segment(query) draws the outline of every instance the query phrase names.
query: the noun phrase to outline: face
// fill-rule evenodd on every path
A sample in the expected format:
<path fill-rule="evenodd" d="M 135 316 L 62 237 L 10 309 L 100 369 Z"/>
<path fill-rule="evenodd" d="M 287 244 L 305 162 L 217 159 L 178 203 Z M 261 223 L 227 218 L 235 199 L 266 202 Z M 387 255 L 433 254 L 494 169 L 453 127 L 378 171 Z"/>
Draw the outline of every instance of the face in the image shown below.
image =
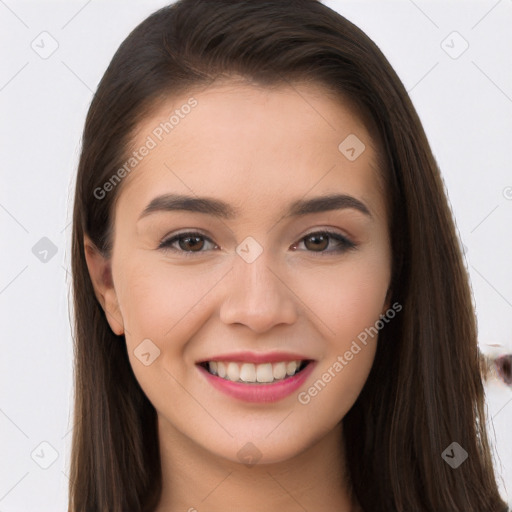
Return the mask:
<path fill-rule="evenodd" d="M 113 332 L 124 334 L 134 374 L 157 412 L 160 434 L 184 440 L 214 455 L 236 462 L 254 454 L 261 463 L 280 462 L 304 451 L 336 427 L 353 404 L 367 379 L 375 354 L 377 335 L 364 336 L 386 311 L 391 262 L 385 198 L 379 184 L 375 147 L 359 117 L 347 106 L 329 96 L 319 86 L 301 85 L 266 88 L 229 81 L 171 99 L 138 128 L 133 148 L 148 147 L 124 181 L 115 207 L 115 233 L 111 260 L 105 262 L 88 252 L 88 264 Z M 104 267 L 111 271 L 111 282 L 102 282 Z M 178 109 L 171 128 L 165 124 Z"/>

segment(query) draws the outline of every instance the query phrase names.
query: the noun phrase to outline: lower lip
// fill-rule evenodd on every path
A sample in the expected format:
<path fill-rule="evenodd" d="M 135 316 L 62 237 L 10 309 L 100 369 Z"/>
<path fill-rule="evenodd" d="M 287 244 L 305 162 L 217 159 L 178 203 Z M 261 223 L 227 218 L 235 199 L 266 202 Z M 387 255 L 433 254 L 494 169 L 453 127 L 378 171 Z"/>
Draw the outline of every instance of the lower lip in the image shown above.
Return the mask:
<path fill-rule="evenodd" d="M 227 380 L 209 373 L 205 368 L 199 365 L 197 367 L 212 386 L 229 396 L 248 402 L 275 402 L 288 396 L 298 389 L 307 379 L 313 370 L 315 362 L 311 361 L 306 367 L 297 374 L 293 376 L 277 382 L 266 384 L 240 383 Z"/>

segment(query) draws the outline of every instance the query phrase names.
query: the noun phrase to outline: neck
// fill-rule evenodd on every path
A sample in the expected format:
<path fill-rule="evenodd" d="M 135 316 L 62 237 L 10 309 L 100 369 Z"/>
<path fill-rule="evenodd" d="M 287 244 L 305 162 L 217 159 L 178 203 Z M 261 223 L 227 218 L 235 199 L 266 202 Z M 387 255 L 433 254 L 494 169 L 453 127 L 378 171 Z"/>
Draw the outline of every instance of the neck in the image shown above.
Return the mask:
<path fill-rule="evenodd" d="M 155 512 L 200 512 L 204 510 L 219 512 L 233 509 L 233 504 L 245 512 L 258 512 L 262 510 L 285 512 L 304 510 L 355 512 L 356 508 L 352 501 L 346 476 L 341 423 L 306 450 L 289 460 L 271 464 L 247 466 L 243 464 L 218 457 L 182 435 L 159 417 L 158 424 L 162 469 L 162 494 L 160 502 Z"/>

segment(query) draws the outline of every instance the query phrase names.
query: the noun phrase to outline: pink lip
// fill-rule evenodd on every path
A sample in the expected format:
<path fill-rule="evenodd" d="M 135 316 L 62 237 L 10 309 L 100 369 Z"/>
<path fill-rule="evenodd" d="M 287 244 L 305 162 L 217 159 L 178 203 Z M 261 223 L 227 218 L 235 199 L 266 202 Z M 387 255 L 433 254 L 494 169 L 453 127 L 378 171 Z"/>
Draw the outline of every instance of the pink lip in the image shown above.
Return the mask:
<path fill-rule="evenodd" d="M 199 370 L 211 385 L 227 395 L 243 401 L 252 402 L 275 402 L 288 396 L 299 388 L 309 376 L 313 370 L 316 362 L 312 361 L 305 368 L 295 375 L 278 382 L 267 384 L 258 384 L 233 382 L 211 374 L 202 366 L 196 365 Z M 234 359 L 226 359 L 232 361 Z M 283 362 L 283 359 L 278 360 Z"/>
<path fill-rule="evenodd" d="M 198 363 L 202 363 L 210 361 L 223 361 L 244 362 L 256 364 L 292 361 L 297 360 L 302 361 L 311 359 L 306 356 L 298 354 L 281 352 L 260 353 L 245 351 L 247 352 L 230 353 L 212 357 L 198 362 Z"/>

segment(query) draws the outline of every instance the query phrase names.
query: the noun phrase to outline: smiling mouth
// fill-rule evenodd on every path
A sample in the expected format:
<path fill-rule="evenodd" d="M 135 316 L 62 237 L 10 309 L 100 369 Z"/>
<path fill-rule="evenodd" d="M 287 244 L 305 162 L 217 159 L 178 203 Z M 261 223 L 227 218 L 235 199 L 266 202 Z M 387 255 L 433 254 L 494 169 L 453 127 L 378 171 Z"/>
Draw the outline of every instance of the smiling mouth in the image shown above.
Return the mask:
<path fill-rule="evenodd" d="M 211 374 L 225 380 L 238 383 L 255 384 L 271 384 L 275 382 L 283 381 L 298 374 L 306 368 L 311 361 L 309 360 L 296 360 L 271 363 L 254 364 L 252 363 L 242 363 L 231 361 L 209 361 L 198 364 Z"/>

